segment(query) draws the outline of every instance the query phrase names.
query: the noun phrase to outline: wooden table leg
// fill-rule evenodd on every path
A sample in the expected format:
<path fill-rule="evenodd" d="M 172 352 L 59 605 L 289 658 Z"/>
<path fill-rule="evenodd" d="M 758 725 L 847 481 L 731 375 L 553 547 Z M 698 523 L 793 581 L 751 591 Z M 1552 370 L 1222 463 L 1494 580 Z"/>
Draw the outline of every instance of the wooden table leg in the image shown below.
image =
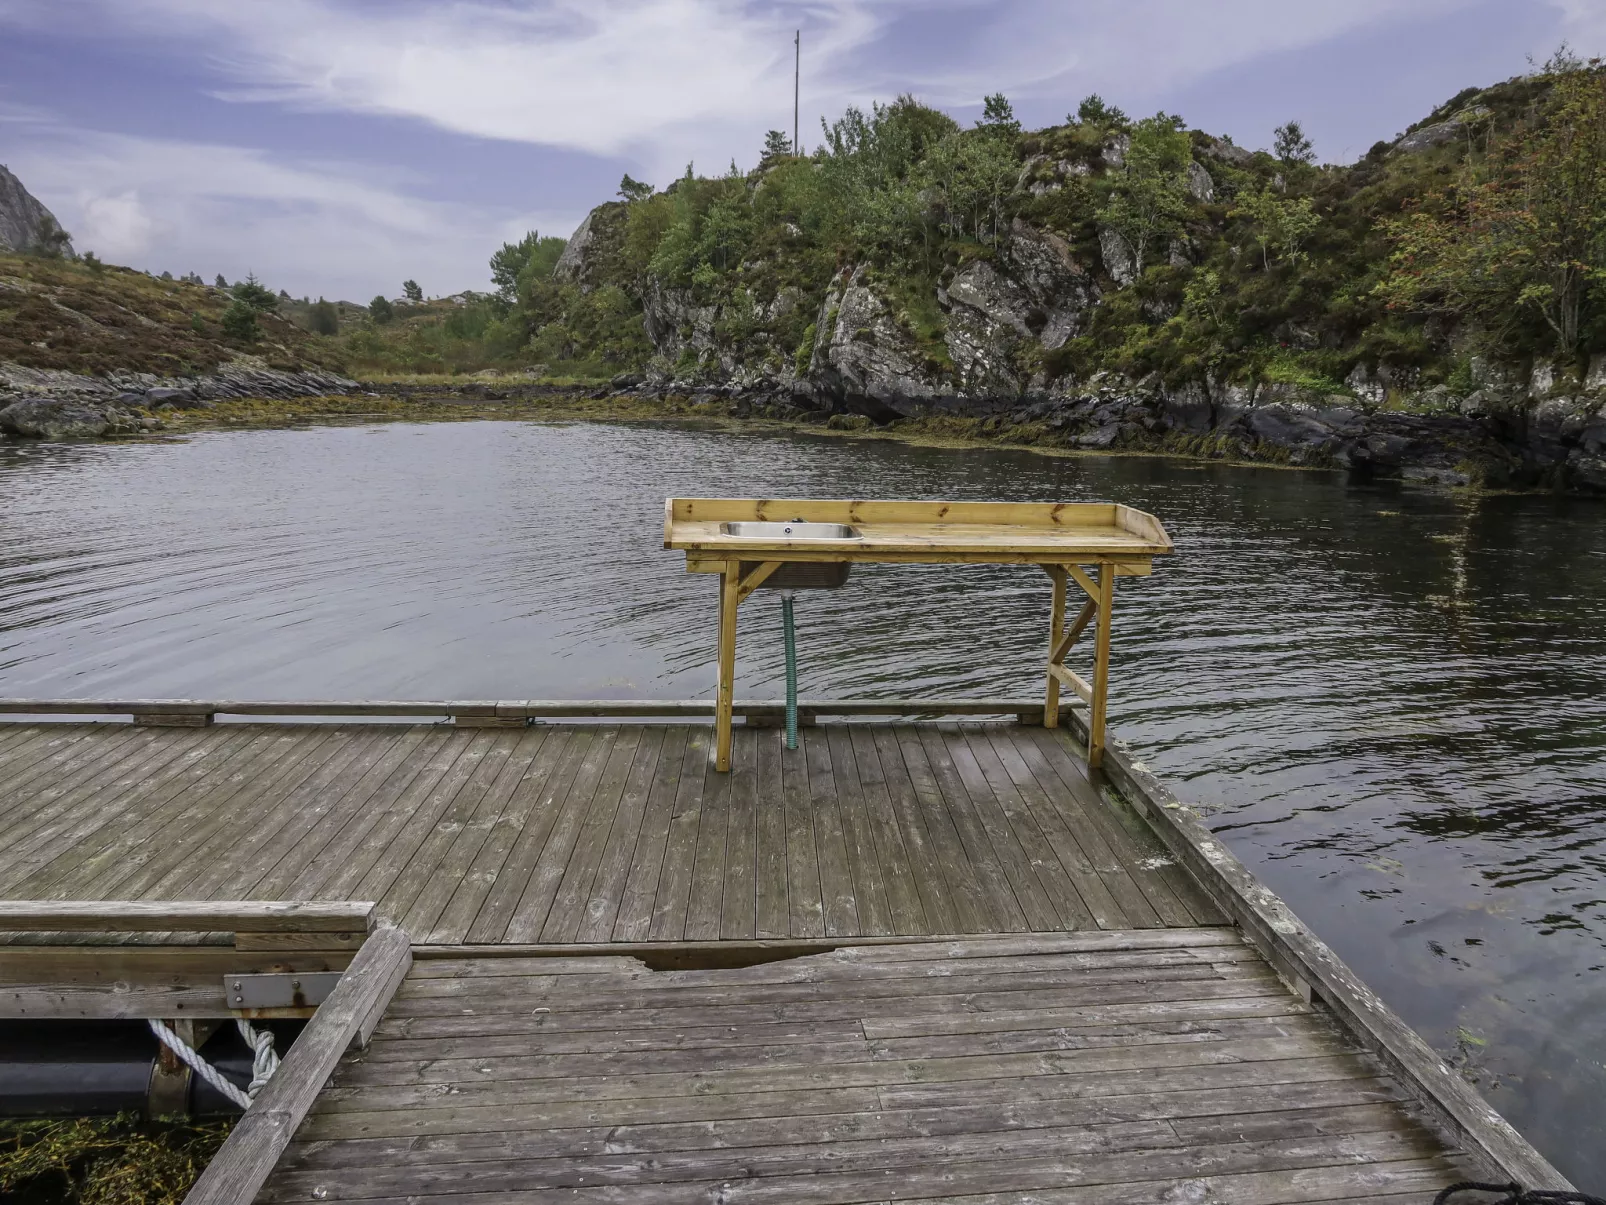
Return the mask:
<path fill-rule="evenodd" d="M 1093 689 L 1090 704 L 1090 722 L 1088 760 L 1090 768 L 1101 767 L 1105 748 L 1105 730 L 1115 571 L 1114 565 L 1106 563 L 1100 566 Z"/>
<path fill-rule="evenodd" d="M 739 602 L 740 562 L 728 562 L 721 576 L 717 698 L 716 707 L 716 769 L 721 772 L 730 771 L 731 759 L 737 617 Z"/>
<path fill-rule="evenodd" d="M 1051 579 L 1053 588 L 1051 611 L 1049 651 L 1049 670 L 1047 677 L 1043 725 L 1048 728 L 1057 728 L 1059 724 L 1060 682 L 1051 669 L 1060 655 L 1060 645 L 1063 635 L 1067 593 L 1067 574 L 1061 566 L 1043 565 Z"/>

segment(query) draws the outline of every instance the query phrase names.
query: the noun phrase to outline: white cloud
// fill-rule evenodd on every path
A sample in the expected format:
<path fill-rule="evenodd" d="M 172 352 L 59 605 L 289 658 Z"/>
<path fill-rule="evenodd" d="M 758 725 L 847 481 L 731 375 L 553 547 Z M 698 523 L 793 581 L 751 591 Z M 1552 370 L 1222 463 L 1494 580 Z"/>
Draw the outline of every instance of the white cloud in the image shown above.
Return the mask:
<path fill-rule="evenodd" d="M 141 255 L 149 250 L 156 223 L 143 204 L 137 191 L 129 190 L 119 194 L 109 195 L 80 192 L 78 200 L 78 209 L 82 216 L 76 226 L 75 236 L 82 247 L 94 249 L 102 257 L 119 263 Z"/>
<path fill-rule="evenodd" d="M 1377 24 L 1466 7 L 1474 0 L 1347 0 L 1343 4 L 1255 0 L 1058 0 L 823 0 L 779 4 L 740 0 L 498 0 L 437 4 L 408 0 L 228 0 L 11 0 L 59 28 L 72 12 L 84 29 L 132 33 L 203 53 L 226 81 L 220 94 L 231 99 L 420 120 L 456 133 L 631 157 L 660 173 L 693 157 L 714 166 L 736 150 L 751 159 L 763 128 L 782 123 L 791 106 L 791 30 L 805 27 L 805 113 L 828 113 L 909 87 L 940 105 L 963 106 L 1000 87 L 1015 97 L 1083 95 L 1095 88 L 1127 103 L 1164 95 L 1212 72 Z M 1583 10 L 1592 0 L 1557 0 Z"/>
<path fill-rule="evenodd" d="M 502 214 L 468 205 L 426 201 L 407 194 L 404 181 L 378 181 L 337 164 L 285 161 L 254 149 L 90 132 L 52 125 L 37 125 L 9 152 L 14 170 L 74 235 L 77 248 L 155 271 L 222 273 L 233 279 L 253 270 L 274 286 L 296 293 L 364 300 L 378 292 L 395 293 L 403 277 L 415 277 L 432 295 L 488 286 L 486 262 L 495 246 L 530 229 L 572 230 L 579 213 Z"/>
<path fill-rule="evenodd" d="M 1600 0 L 1552 0 L 1561 13 L 1565 34 L 1577 52 L 1587 57 L 1595 56 L 1606 57 L 1606 5 Z"/>

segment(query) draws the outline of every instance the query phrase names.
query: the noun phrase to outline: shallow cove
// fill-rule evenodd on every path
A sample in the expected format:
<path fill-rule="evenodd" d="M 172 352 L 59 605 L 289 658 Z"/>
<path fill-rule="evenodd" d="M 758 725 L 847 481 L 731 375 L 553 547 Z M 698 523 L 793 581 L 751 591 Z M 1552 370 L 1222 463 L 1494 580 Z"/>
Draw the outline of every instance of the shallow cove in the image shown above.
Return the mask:
<path fill-rule="evenodd" d="M 255 698 L 688 698 L 713 692 L 714 586 L 661 548 L 662 499 L 673 494 L 1118 500 L 1161 515 L 1179 548 L 1148 581 L 1123 579 L 1117 598 L 1112 724 L 1312 926 L 1567 1173 L 1587 1188 L 1606 1184 L 1601 1100 L 1606 1098 L 1606 952 L 1606 502 L 1539 497 L 1460 498 L 1349 484 L 1338 474 L 1030 453 L 664 427 L 475 422 L 202 433 L 180 443 L 0 444 L 0 693 L 12 696 Z M 1035 568 L 859 567 L 844 591 L 800 596 L 797 609 L 804 694 L 1038 693 L 1049 585 Z M 761 597 L 743 609 L 739 694 L 777 698 L 783 673 L 778 601 Z"/>

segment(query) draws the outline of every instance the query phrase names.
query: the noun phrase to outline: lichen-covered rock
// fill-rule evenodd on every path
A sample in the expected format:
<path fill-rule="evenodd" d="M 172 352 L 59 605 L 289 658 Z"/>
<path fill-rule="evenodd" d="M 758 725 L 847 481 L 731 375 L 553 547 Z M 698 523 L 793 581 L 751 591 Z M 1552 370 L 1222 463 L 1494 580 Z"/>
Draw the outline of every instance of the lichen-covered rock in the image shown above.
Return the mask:
<path fill-rule="evenodd" d="M 1188 186 L 1190 194 L 1197 200 L 1203 203 L 1213 203 L 1215 193 L 1213 180 L 1207 169 L 1196 161 L 1190 161 L 1188 167 Z"/>
<path fill-rule="evenodd" d="M 1064 238 L 1016 219 L 1005 254 L 1005 262 L 1011 274 L 1032 301 L 1034 311 L 1044 315 L 1036 334 L 1045 349 L 1056 349 L 1080 332 L 1088 311 L 1099 302 L 1099 291 L 1091 277 L 1077 260 L 1071 246 Z M 1029 329 L 1035 324 L 1035 313 L 1029 310 L 1026 324 Z"/>
<path fill-rule="evenodd" d="M 80 439 L 138 432 L 148 427 L 138 415 L 116 404 L 68 398 L 33 398 L 14 402 L 0 410 L 0 431 L 10 436 L 50 440 Z"/>
<path fill-rule="evenodd" d="M 1104 227 L 1099 230 L 1100 251 L 1105 270 L 1118 286 L 1123 288 L 1134 282 L 1137 276 L 1135 251 L 1124 236 L 1112 228 Z"/>
<path fill-rule="evenodd" d="M 1404 136 L 1396 142 L 1394 149 L 1397 153 L 1414 153 L 1447 143 L 1457 137 L 1470 124 L 1490 115 L 1490 109 L 1479 106 L 1461 112 L 1446 120 L 1424 126 Z"/>
<path fill-rule="evenodd" d="M 852 409 L 880 420 L 923 412 L 927 404 L 949 392 L 930 376 L 918 348 L 868 284 L 862 267 L 825 297 L 816 325 L 817 337 L 809 374 L 828 394 L 841 398 Z"/>

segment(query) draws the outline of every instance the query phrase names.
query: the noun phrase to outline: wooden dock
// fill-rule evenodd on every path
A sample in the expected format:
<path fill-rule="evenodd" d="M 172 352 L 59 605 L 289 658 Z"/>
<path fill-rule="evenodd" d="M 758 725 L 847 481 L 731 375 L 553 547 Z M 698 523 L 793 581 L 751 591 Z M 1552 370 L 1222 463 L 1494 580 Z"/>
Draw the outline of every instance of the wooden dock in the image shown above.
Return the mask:
<path fill-rule="evenodd" d="M 1022 723 L 826 723 L 804 728 L 796 751 L 771 727 L 737 727 L 730 774 L 714 771 L 707 722 L 524 722 L 532 707 L 486 705 L 485 726 L 356 722 L 170 726 L 22 722 L 0 725 L 0 923 L 15 930 L 0 951 L 0 1015 L 229 1017 L 221 976 L 264 969 L 345 971 L 291 1052 L 192 1195 L 193 1205 L 337 1200 L 489 1205 L 923 1201 L 1095 1203 L 1429 1202 L 1444 1185 L 1470 1176 L 1559 1189 L 1568 1185 L 1115 741 L 1100 774 L 1085 766 L 1086 712 L 1058 730 Z"/>

